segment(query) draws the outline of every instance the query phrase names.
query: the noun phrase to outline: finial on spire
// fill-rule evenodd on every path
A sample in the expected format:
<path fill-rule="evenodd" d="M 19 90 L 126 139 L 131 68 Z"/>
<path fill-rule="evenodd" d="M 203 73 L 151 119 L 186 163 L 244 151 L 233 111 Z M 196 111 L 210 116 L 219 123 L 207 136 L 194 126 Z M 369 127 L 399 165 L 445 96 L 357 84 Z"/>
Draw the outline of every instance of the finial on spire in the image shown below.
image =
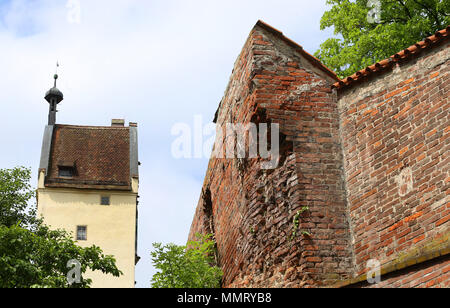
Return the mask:
<path fill-rule="evenodd" d="M 54 87 L 56 87 L 56 82 L 59 76 L 58 75 L 59 60 L 58 62 L 57 60 L 56 65 L 54 77 Z"/>

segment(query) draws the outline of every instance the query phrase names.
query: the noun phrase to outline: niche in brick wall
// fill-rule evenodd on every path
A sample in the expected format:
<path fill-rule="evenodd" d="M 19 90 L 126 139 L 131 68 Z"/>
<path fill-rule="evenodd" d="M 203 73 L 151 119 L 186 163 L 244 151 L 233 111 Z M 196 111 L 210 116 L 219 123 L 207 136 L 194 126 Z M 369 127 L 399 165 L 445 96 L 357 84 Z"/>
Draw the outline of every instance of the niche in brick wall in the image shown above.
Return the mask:
<path fill-rule="evenodd" d="M 272 139 L 272 133 L 271 128 L 272 120 L 268 117 L 266 108 L 258 108 L 253 114 L 251 118 L 251 122 L 257 126 L 258 132 L 258 137 L 260 133 L 259 128 L 259 124 L 264 123 L 268 124 L 267 137 L 267 151 L 271 151 Z M 279 147 L 280 145 L 279 152 L 280 157 L 279 159 L 278 166 L 282 166 L 285 162 L 287 157 L 291 155 L 294 149 L 294 145 L 293 141 L 289 140 L 289 136 L 280 131 L 279 142 L 280 142 Z M 259 139 L 256 141 L 258 150 L 259 148 Z M 282 129 L 281 124 L 279 129 Z"/>
<path fill-rule="evenodd" d="M 215 229 L 213 213 L 213 206 L 212 201 L 211 192 L 209 188 L 207 188 L 203 193 L 202 200 L 203 198 L 203 210 L 205 215 L 204 224 L 204 228 L 206 232 L 206 233 L 215 235 Z"/>
<path fill-rule="evenodd" d="M 217 249 L 217 244 L 215 232 L 215 227 L 213 211 L 213 205 L 212 200 L 211 191 L 208 186 L 203 192 L 202 195 L 203 202 L 204 220 L 204 230 L 206 234 L 211 234 L 215 243 L 215 255 L 214 255 L 216 262 L 216 264 L 220 264 L 219 257 Z"/>

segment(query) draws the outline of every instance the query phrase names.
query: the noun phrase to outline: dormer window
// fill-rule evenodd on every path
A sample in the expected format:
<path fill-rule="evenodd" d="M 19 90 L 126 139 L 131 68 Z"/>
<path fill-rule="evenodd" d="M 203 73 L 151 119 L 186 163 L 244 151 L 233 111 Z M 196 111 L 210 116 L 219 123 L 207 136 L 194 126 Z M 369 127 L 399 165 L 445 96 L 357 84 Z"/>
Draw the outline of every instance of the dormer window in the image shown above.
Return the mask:
<path fill-rule="evenodd" d="M 74 168 L 72 167 L 59 167 L 58 174 L 59 177 L 70 178 L 72 178 L 74 174 Z"/>
<path fill-rule="evenodd" d="M 75 163 L 73 162 L 60 162 L 58 165 L 58 176 L 62 178 L 70 178 L 74 177 L 76 172 Z"/>

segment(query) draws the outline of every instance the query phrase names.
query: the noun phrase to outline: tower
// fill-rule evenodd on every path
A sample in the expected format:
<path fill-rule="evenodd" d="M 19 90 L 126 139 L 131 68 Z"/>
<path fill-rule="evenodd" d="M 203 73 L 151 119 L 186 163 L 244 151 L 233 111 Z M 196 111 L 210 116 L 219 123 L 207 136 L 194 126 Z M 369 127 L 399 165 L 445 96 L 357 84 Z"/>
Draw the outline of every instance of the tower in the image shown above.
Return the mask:
<path fill-rule="evenodd" d="M 137 123 L 130 123 L 127 128 L 124 120 L 113 120 L 110 126 L 85 126 L 56 124 L 56 107 L 63 99 L 63 93 L 56 88 L 56 74 L 54 87 L 47 92 L 45 98 L 50 105 L 48 120 L 44 133 L 38 180 L 37 200 L 38 214 L 51 229 L 63 229 L 71 233 L 78 245 L 85 247 L 95 245 L 101 248 L 104 254 L 114 256 L 118 267 L 124 274 L 118 278 L 98 272 L 90 272 L 85 275 L 93 280 L 93 287 L 106 288 L 133 288 L 135 283 L 134 269 L 138 259 L 136 252 L 137 246 L 137 212 L 139 179 L 138 160 Z"/>

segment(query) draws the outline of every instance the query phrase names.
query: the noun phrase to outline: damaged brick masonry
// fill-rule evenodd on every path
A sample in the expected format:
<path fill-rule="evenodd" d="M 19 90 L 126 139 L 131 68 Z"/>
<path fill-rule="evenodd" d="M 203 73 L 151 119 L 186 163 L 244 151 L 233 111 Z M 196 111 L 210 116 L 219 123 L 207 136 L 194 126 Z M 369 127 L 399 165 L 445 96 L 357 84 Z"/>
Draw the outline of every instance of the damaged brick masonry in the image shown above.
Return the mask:
<path fill-rule="evenodd" d="M 381 263 L 382 283 L 376 286 L 411 287 L 450 286 L 449 230 L 450 206 L 448 199 L 450 147 L 449 80 L 449 28 L 390 58 L 342 80 L 301 47 L 267 24 L 259 21 L 253 29 L 236 63 L 227 89 L 216 115 L 216 123 L 279 123 L 281 132 L 280 163 L 275 170 L 261 170 L 258 159 L 211 158 L 205 179 L 203 189 L 190 232 L 190 240 L 199 232 L 213 232 L 217 241 L 218 259 L 224 271 L 223 287 L 374 287 L 366 282 L 367 262 L 373 258 Z"/>

